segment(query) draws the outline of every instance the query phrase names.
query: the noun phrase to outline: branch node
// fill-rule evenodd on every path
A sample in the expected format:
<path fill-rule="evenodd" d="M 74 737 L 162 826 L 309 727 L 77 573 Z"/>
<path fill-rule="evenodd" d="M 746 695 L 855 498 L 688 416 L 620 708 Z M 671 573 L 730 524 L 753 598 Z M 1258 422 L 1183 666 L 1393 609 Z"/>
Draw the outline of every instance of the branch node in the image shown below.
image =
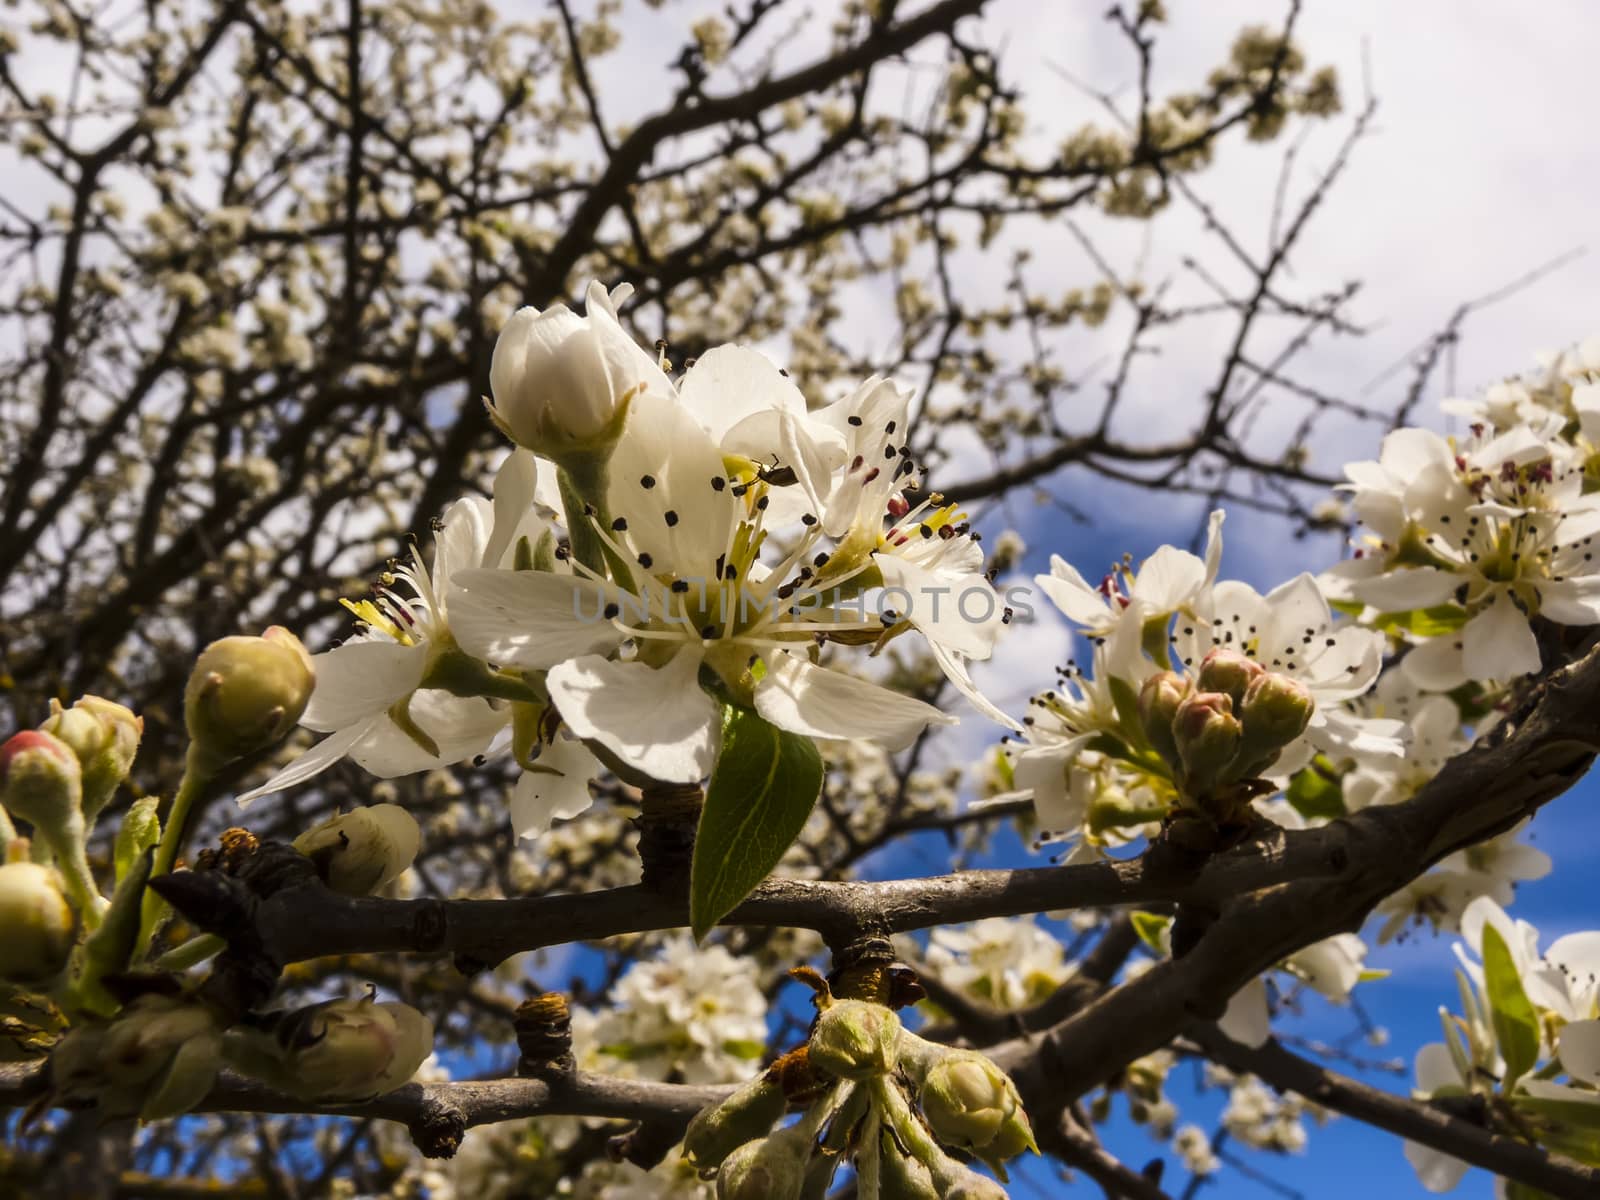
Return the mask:
<path fill-rule="evenodd" d="M 512 1021 L 520 1054 L 517 1070 L 519 1075 L 540 1078 L 552 1083 L 557 1078 L 570 1077 L 577 1068 L 572 1049 L 570 1008 L 566 996 L 557 992 L 546 992 L 523 1001 L 517 1008 Z"/>

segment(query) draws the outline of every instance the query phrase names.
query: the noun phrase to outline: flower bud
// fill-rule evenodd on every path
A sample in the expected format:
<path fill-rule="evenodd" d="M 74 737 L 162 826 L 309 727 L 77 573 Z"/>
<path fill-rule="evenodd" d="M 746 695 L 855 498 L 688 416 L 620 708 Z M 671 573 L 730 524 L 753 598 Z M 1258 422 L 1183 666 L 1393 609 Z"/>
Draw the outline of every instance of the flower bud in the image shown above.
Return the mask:
<path fill-rule="evenodd" d="M 1255 660 L 1234 650 L 1223 647 L 1215 647 L 1203 658 L 1198 677 L 1198 690 L 1206 692 L 1218 692 L 1228 696 L 1235 712 L 1239 711 L 1245 693 L 1250 684 L 1265 673 L 1265 669 Z"/>
<path fill-rule="evenodd" d="M 78 758 L 67 744 L 50 733 L 26 729 L 14 735 L 0 746 L 0 798 L 9 812 L 27 821 L 54 846 L 59 838 L 82 837 L 82 770 Z"/>
<path fill-rule="evenodd" d="M 698 1170 L 707 1170 L 717 1167 L 738 1147 L 750 1141 L 764 1137 L 784 1114 L 786 1102 L 781 1085 L 763 1075 L 746 1083 L 722 1102 L 705 1108 L 691 1120 L 683 1140 L 683 1152 Z"/>
<path fill-rule="evenodd" d="M 83 809 L 85 819 L 89 820 L 103 808 L 130 773 L 142 738 L 143 719 L 121 704 L 93 695 L 82 696 L 69 710 L 54 704 L 55 712 L 39 727 L 71 746 L 82 767 Z"/>
<path fill-rule="evenodd" d="M 1282 749 L 1304 732 L 1313 714 L 1315 705 L 1309 689 L 1299 681 L 1283 675 L 1267 673 L 1254 680 L 1246 694 L 1240 711 L 1243 725 L 1242 757 L 1260 764 L 1255 770 L 1265 769 Z"/>
<path fill-rule="evenodd" d="M 229 1049 L 242 1069 L 259 1076 L 303 1100 L 315 1102 L 368 1098 L 388 1093 L 408 1082 L 433 1048 L 433 1023 L 416 1009 L 399 1002 L 377 1003 L 364 998 L 319 1003 L 286 1015 L 273 1032 L 270 1045 L 252 1044 L 247 1033 Z"/>
<path fill-rule="evenodd" d="M 1007 1193 L 1000 1184 L 960 1164 L 951 1162 L 947 1169 L 941 1172 L 937 1181 L 941 1200 L 1009 1200 Z"/>
<path fill-rule="evenodd" d="M 55 870 L 30 862 L 11 862 L 0 867 L 0 978 L 17 984 L 44 983 L 54 978 L 66 965 L 74 943 L 76 921 Z"/>
<path fill-rule="evenodd" d="M 492 418 L 507 436 L 522 446 L 561 463 L 575 453 L 605 452 L 620 434 L 628 400 L 642 383 L 661 374 L 659 367 L 620 326 L 605 290 L 596 283 L 588 290 L 586 315 L 580 318 L 561 304 L 542 311 L 528 306 L 514 313 L 500 332 L 491 359 Z"/>
<path fill-rule="evenodd" d="M 1034 1146 L 1032 1133 L 1014 1084 L 1004 1072 L 985 1056 L 974 1051 L 952 1051 L 930 1069 L 921 1091 L 920 1104 L 935 1135 L 946 1144 L 972 1150 L 989 1161 L 1002 1161 Z"/>
<path fill-rule="evenodd" d="M 936 1186 L 928 1168 L 901 1148 L 897 1139 L 891 1136 L 880 1139 L 881 1156 L 880 1177 L 880 1200 L 940 1200 L 943 1194 Z"/>
<path fill-rule="evenodd" d="M 748 1142 L 735 1149 L 723 1162 L 716 1179 L 717 1200 L 798 1200 L 805 1181 L 805 1170 L 813 1148 L 812 1138 L 789 1127 L 762 1139 Z"/>
<path fill-rule="evenodd" d="M 293 848 L 315 862 L 320 876 L 331 890 L 351 897 L 371 895 L 398 877 L 414 861 L 420 846 L 420 828 L 412 815 L 395 804 L 381 804 L 338 815 L 294 839 Z"/>
<path fill-rule="evenodd" d="M 82 1054 L 66 1053 L 64 1065 L 54 1062 L 61 1048 L 51 1058 L 57 1080 L 76 1075 L 80 1086 L 93 1093 L 107 1114 L 137 1113 L 146 1120 L 189 1112 L 210 1090 L 221 1066 L 222 1031 L 214 1013 L 208 1008 L 183 997 L 147 994 L 134 1001 L 88 1047 L 96 1052 L 95 1064 L 84 1063 Z"/>
<path fill-rule="evenodd" d="M 1175 770 L 1181 768 L 1181 760 L 1173 737 L 1172 728 L 1178 707 L 1191 689 L 1189 681 L 1171 671 L 1157 673 L 1145 681 L 1138 698 L 1138 710 L 1145 734 L 1155 749 Z"/>
<path fill-rule="evenodd" d="M 1233 716 L 1231 702 L 1225 694 L 1211 692 L 1195 692 L 1184 699 L 1178 708 L 1173 725 L 1173 735 L 1183 766 L 1186 788 L 1192 792 L 1208 791 L 1233 760 L 1238 750 L 1242 735 L 1241 723 Z"/>
<path fill-rule="evenodd" d="M 841 1079 L 862 1080 L 885 1074 L 895 1068 L 896 1044 L 902 1027 L 898 1017 L 890 1008 L 864 1000 L 834 1000 L 819 1013 L 809 1044 L 809 1061 L 814 1066 Z"/>
<path fill-rule="evenodd" d="M 282 627 L 272 626 L 259 637 L 231 636 L 212 643 L 199 655 L 185 691 L 185 715 L 188 732 L 204 766 L 213 770 L 268 746 L 288 733 L 299 719 L 312 693 L 315 680 L 311 658 L 296 636 Z"/>

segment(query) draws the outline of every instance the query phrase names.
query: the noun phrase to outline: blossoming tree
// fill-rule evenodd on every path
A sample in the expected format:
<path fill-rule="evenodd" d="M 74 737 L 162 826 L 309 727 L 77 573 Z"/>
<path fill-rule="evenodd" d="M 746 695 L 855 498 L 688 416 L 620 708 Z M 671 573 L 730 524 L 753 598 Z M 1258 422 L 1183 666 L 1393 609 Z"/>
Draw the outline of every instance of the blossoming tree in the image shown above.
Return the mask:
<path fill-rule="evenodd" d="M 10 736 L 0 747 L 0 1095 L 13 1110 L 3 1178 L 37 1194 L 134 1194 L 193 1185 L 290 1194 L 997 1197 L 1015 1174 L 1069 1168 L 1113 1196 L 1162 1197 L 1222 1170 L 1223 1139 L 1182 1118 L 1171 1075 L 1186 1060 L 1226 1093 L 1225 1138 L 1267 1153 L 1299 1150 L 1306 1118 L 1343 1114 L 1398 1136 L 1423 1188 L 1447 1191 L 1478 1165 L 1511 1197 L 1594 1196 L 1600 1188 L 1600 932 L 1540 940 L 1505 908 L 1549 863 L 1523 831 L 1593 760 L 1600 614 L 1600 342 L 1446 408 L 1454 436 L 1309 391 L 1248 348 L 1269 316 L 1344 330 L 1346 292 L 1297 301 L 1278 275 L 1330 178 L 1253 263 L 1246 297 L 1221 304 L 1237 333 L 1190 437 L 1133 439 L 1118 419 L 1134 361 L 1192 308 L 1101 269 L 1094 287 L 1041 298 L 1019 253 L 1004 299 L 968 298 L 957 228 L 987 248 L 1007 227 L 1081 208 L 1143 222 L 1194 196 L 1186 182 L 1240 126 L 1256 141 L 1338 109 L 1337 87 L 1279 30 L 1247 29 L 1202 89 L 1156 100 L 1148 87 L 1160 5 L 1110 14 L 1146 84 L 1124 127 L 1076 127 L 1042 155 L 969 2 L 847 7 L 804 64 L 783 66 L 777 2 L 698 22 L 675 65 L 672 104 L 621 129 L 603 116 L 599 70 L 620 32 L 610 7 L 511 26 L 476 4 L 375 7 L 353 0 L 340 12 L 236 1 L 94 18 L 45 4 L 26 37 L 73 58 L 81 82 L 64 101 L 41 86 L 16 34 L 0 42 L 11 147 L 67 205 L 13 214 L 4 316 L 15 336 L 0 533 Z M 1277 1039 L 1307 991 L 1352 1009 L 1382 975 L 1365 967 L 1370 943 L 1430 930 L 1461 938 L 1458 998 L 1405 1093 L 1378 1089 Z M 1197 553 L 1170 544 L 1102 570 L 1061 544 L 1046 573 L 1016 582 L 1016 539 L 980 540 L 975 504 L 1071 468 L 1218 500 Z M 1320 569 L 1260 590 L 1223 573 L 1228 501 L 1266 506 L 1303 529 L 1347 526 Z M 1081 653 L 1024 706 L 976 686 L 973 672 L 1046 603 L 1071 626 Z M 1086 426 L 1044 344 L 1123 305 L 1135 317 L 1120 365 Z M 905 56 L 938 64 L 938 101 L 922 123 L 891 116 L 870 86 Z M 889 273 L 897 350 L 868 365 L 847 334 L 865 309 L 849 283 Z M 1366 427 L 1375 458 L 1324 476 L 1307 446 L 1321 421 Z M 1122 1106 L 1176 1156 L 1135 1169 L 1107 1150 L 1097 1131 Z M 1007 825 L 1058 854 L 1049 865 L 961 870 Z M 981 762 L 937 772 L 927 754 L 955 721 L 983 729 Z M 1264 450 L 1250 418 L 1270 392 L 1304 411 L 1287 445 Z M 897 845 L 942 834 L 952 871 L 908 878 Z M 1020 367 L 994 358 L 1008 327 L 1029 332 Z M 540 952 L 589 945 L 575 978 Z M 225 69 L 238 85 L 218 114 L 205 81 Z M 220 164 L 190 160 L 196 128 Z"/>

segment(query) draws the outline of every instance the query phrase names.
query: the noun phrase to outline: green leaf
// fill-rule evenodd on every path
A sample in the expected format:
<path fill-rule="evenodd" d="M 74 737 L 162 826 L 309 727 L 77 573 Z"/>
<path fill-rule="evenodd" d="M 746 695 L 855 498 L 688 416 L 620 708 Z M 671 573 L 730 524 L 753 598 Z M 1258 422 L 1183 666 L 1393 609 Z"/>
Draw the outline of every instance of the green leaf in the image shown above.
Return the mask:
<path fill-rule="evenodd" d="M 1287 800 L 1301 815 L 1310 818 L 1337 818 L 1347 814 L 1342 794 L 1342 780 L 1331 772 L 1331 764 L 1327 764 L 1329 769 L 1324 769 L 1327 760 L 1319 756 L 1311 766 L 1295 774 L 1285 792 Z"/>
<path fill-rule="evenodd" d="M 1502 1084 L 1503 1091 L 1509 1095 L 1517 1081 L 1536 1064 L 1540 1043 L 1538 1018 L 1524 990 L 1521 979 L 1505 941 L 1492 924 L 1483 925 L 1482 950 L 1491 1022 L 1506 1068 Z"/>
<path fill-rule="evenodd" d="M 692 932 L 698 941 L 762 882 L 799 835 L 820 793 L 824 773 L 820 754 L 810 738 L 777 729 L 750 710 L 725 705 L 721 749 L 712 774 L 698 828 L 691 869 L 690 910 Z"/>
<path fill-rule="evenodd" d="M 1465 625 L 1468 618 L 1467 609 L 1455 604 L 1441 604 L 1424 608 L 1379 614 L 1371 623 L 1384 632 L 1405 631 L 1421 637 L 1436 637 L 1457 631 Z"/>
<path fill-rule="evenodd" d="M 1156 914 L 1142 911 L 1134 911 L 1130 916 L 1131 923 L 1142 942 L 1156 954 L 1164 957 L 1167 953 L 1165 934 L 1172 918 Z"/>
<path fill-rule="evenodd" d="M 1517 1095 L 1511 1103 L 1522 1124 L 1532 1130 L 1539 1144 L 1545 1148 L 1576 1158 L 1588 1165 L 1600 1165 L 1600 1103 L 1591 1103 L 1580 1100 L 1543 1099 Z"/>
<path fill-rule="evenodd" d="M 155 846 L 159 840 L 160 826 L 157 816 L 159 797 L 151 796 L 134 801 L 124 818 L 116 836 L 114 850 L 115 877 L 120 884 L 145 850 Z"/>
<path fill-rule="evenodd" d="M 766 1046 L 764 1042 L 752 1039 L 729 1039 L 722 1042 L 722 1047 L 725 1052 L 737 1058 L 748 1060 L 760 1060 L 766 1055 Z"/>

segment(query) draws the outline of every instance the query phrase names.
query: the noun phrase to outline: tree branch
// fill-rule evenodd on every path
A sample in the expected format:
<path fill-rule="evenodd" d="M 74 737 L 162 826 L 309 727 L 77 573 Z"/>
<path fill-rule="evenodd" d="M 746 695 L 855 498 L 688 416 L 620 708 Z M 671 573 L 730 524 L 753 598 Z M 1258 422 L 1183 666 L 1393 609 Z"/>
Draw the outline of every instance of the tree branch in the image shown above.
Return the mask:
<path fill-rule="evenodd" d="M 1504 1135 L 1497 1134 L 1426 1103 L 1417 1102 L 1376 1089 L 1292 1053 L 1274 1041 L 1255 1049 L 1230 1040 L 1213 1026 L 1197 1026 L 1188 1033 L 1210 1059 L 1230 1069 L 1253 1074 L 1279 1090 L 1292 1091 L 1320 1105 L 1427 1146 L 1564 1200 L 1590 1200 L 1600 1193 L 1600 1170 Z"/>

